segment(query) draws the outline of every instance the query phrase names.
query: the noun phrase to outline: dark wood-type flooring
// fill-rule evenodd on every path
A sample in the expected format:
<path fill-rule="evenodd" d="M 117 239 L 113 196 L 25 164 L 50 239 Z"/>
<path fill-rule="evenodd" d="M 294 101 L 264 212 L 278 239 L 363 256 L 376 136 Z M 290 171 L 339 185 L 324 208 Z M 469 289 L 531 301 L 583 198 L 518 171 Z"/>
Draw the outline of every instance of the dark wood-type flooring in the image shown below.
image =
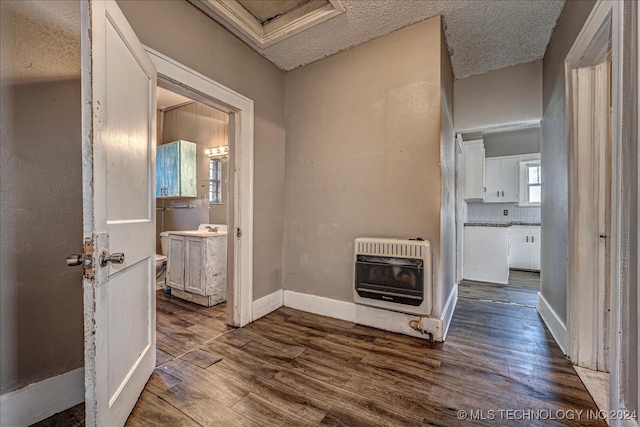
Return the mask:
<path fill-rule="evenodd" d="M 576 425 L 606 425 L 603 420 L 585 420 L 587 410 L 598 410 L 567 359 L 562 354 L 534 308 L 459 298 L 446 343 L 437 344 L 283 307 L 241 329 L 229 329 L 211 339 L 207 326 L 196 328 L 197 313 L 216 320 L 209 310 L 159 296 L 158 332 L 172 340 L 158 339 L 160 365 L 153 374 L 128 421 L 127 426 L 377 426 Z M 519 420 L 499 419 L 500 410 L 566 411 L 585 410 L 582 420 Z M 43 421 L 39 425 L 82 425 L 79 406 Z M 456 416 L 461 409 L 468 412 L 482 410 L 484 418 L 490 418 L 488 411 L 494 410 L 495 420 L 461 420 Z M 164 318 L 176 309 L 175 318 Z M 198 339 L 206 340 L 197 346 Z"/>
<path fill-rule="evenodd" d="M 509 275 L 509 284 L 505 285 L 493 283 L 464 280 L 459 284 L 458 295 L 463 298 L 506 303 L 519 304 L 534 307 L 537 305 L 538 294 L 540 287 L 540 273 L 531 271 L 510 270 Z"/>

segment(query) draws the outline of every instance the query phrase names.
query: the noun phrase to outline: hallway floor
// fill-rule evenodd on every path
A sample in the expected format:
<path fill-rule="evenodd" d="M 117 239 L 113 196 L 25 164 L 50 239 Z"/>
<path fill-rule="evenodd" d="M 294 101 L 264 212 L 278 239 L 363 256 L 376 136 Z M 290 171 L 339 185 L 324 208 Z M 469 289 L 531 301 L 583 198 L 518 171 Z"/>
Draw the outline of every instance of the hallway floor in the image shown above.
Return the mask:
<path fill-rule="evenodd" d="M 516 270 L 509 270 L 509 281 L 508 285 L 493 283 L 464 280 L 459 284 L 459 297 L 487 301 L 517 304 L 535 307 L 537 304 L 538 293 L 540 289 L 540 272 Z"/>
<path fill-rule="evenodd" d="M 559 349 L 534 308 L 518 305 L 503 304 L 460 298 L 445 343 L 437 344 L 283 307 L 242 329 L 231 329 L 182 355 L 166 362 L 156 369 L 128 421 L 127 426 L 298 426 L 305 425 L 366 426 L 547 425 L 606 426 L 604 420 L 588 419 L 588 411 L 597 411 L 596 406 L 569 362 Z M 40 423 L 41 426 L 77 425 L 79 406 Z M 573 411 L 574 419 L 558 420 L 559 411 Z M 461 411 L 478 419 L 460 419 Z M 523 417 L 533 415 L 552 419 L 537 420 Z"/>

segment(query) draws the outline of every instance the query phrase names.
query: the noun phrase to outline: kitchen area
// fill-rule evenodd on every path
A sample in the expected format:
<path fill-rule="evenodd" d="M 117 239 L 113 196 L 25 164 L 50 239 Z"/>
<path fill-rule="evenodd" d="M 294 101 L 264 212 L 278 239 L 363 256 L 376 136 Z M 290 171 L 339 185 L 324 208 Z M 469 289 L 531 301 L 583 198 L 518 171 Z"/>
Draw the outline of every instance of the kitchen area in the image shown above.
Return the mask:
<path fill-rule="evenodd" d="M 459 219 L 462 231 L 461 248 L 459 255 L 462 261 L 462 280 L 460 284 L 460 296 L 497 301 L 535 305 L 539 284 L 540 261 L 541 217 L 540 211 L 542 181 L 540 151 L 540 130 L 538 126 L 524 127 L 458 135 L 459 153 L 458 171 L 461 206 L 459 210 Z"/>

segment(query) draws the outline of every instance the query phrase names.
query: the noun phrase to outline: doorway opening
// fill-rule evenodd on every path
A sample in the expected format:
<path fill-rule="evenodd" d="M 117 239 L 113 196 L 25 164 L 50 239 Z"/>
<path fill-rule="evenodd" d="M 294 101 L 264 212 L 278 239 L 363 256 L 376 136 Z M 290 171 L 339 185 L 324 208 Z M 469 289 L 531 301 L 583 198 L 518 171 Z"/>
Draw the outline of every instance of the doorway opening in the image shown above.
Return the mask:
<path fill-rule="evenodd" d="M 541 228 L 541 191 L 543 178 L 540 151 L 541 134 L 539 123 L 524 123 L 506 127 L 471 130 L 457 135 L 457 205 L 456 212 L 458 239 L 457 243 L 458 293 L 461 298 L 519 305 L 533 308 L 537 306 L 540 288 Z"/>
<path fill-rule="evenodd" d="M 228 118 L 228 154 L 226 167 L 228 171 L 227 186 L 228 201 L 226 205 L 227 233 L 227 280 L 226 325 L 241 327 L 253 321 L 252 309 L 253 291 L 253 125 L 253 101 L 222 85 L 194 71 L 150 48 L 144 47 L 157 70 L 158 86 L 218 112 L 226 114 Z M 207 176 L 207 182 L 212 179 Z M 207 147 L 214 149 L 219 147 Z"/>
<path fill-rule="evenodd" d="M 231 328 L 226 325 L 228 216 L 229 194 L 228 190 L 229 114 L 172 91 L 161 81 L 157 87 L 156 210 L 156 367 L 191 352 Z"/>

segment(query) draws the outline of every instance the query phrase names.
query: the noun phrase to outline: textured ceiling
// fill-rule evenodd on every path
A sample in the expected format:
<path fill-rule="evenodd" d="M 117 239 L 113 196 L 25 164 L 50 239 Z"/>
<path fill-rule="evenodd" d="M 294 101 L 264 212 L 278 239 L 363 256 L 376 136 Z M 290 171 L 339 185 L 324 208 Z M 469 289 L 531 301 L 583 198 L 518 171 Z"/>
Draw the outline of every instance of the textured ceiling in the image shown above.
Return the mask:
<path fill-rule="evenodd" d="M 226 23 L 219 21 L 255 50 L 283 70 L 290 70 L 342 51 L 409 25 L 439 14 L 443 16 L 446 40 L 451 57 L 455 78 L 460 79 L 479 74 L 541 59 L 564 5 L 564 0 L 374 0 L 340 0 L 347 12 L 264 49 L 260 48 Z"/>

